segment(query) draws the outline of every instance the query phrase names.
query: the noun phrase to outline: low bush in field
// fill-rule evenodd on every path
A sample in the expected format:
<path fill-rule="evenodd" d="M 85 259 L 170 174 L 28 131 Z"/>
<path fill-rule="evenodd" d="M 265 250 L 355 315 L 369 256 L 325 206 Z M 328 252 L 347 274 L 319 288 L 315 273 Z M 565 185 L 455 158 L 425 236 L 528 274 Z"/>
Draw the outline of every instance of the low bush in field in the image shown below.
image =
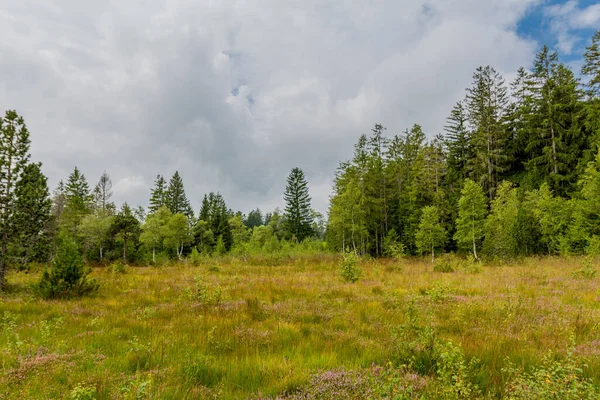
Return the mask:
<path fill-rule="evenodd" d="M 356 283 L 360 278 L 362 274 L 362 270 L 357 264 L 357 257 L 353 252 L 349 252 L 345 254 L 340 266 L 340 274 L 343 279 L 347 282 Z"/>
<path fill-rule="evenodd" d="M 573 400 L 595 400 L 600 398 L 600 389 L 594 385 L 592 380 L 584 377 L 583 370 L 585 365 L 575 359 L 572 348 L 567 353 L 567 357 L 562 361 L 556 361 L 550 352 L 544 359 L 542 365 L 536 368 L 531 372 L 527 372 L 520 368 L 516 368 L 511 362 L 504 371 L 509 374 L 509 381 L 506 386 L 506 396 L 512 400 L 543 400 L 550 399 Z"/>
<path fill-rule="evenodd" d="M 86 276 L 91 272 L 91 268 L 86 268 L 77 245 L 73 240 L 66 238 L 62 238 L 54 258 L 51 265 L 51 269 L 44 271 L 39 282 L 34 287 L 35 291 L 42 297 L 47 299 L 54 298 L 64 298 L 77 297 L 95 292 L 99 289 L 99 285 L 95 279 L 90 279 Z"/>

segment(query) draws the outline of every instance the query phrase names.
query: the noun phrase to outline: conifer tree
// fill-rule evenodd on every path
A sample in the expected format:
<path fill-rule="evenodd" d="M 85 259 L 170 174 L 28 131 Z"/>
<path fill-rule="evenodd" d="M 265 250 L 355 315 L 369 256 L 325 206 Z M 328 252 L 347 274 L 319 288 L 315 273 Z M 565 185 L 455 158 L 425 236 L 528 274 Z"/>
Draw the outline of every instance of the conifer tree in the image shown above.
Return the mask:
<path fill-rule="evenodd" d="M 467 90 L 468 94 L 466 100 L 469 122 L 473 132 L 472 142 L 474 150 L 474 157 L 470 163 L 473 179 L 481 183 L 490 199 L 494 197 L 495 192 L 499 179 L 506 169 L 509 160 L 506 151 L 506 133 L 503 124 L 503 120 L 508 102 L 507 91 L 503 78 L 494 68 L 487 66 L 478 68 L 474 74 L 472 87 Z"/>
<path fill-rule="evenodd" d="M 139 222 L 133 215 L 131 208 L 127 203 L 124 203 L 118 214 L 114 217 L 110 231 L 114 236 L 118 236 L 123 242 L 123 262 L 127 264 L 127 253 L 128 241 L 135 240 L 139 232 Z"/>
<path fill-rule="evenodd" d="M 250 211 L 248 215 L 244 220 L 244 224 L 250 229 L 254 228 L 254 227 L 263 225 L 264 223 L 262 214 L 259 208 L 256 209 L 251 211 Z"/>
<path fill-rule="evenodd" d="M 192 208 L 186 196 L 182 179 L 177 170 L 172 177 L 165 195 L 166 205 L 173 214 L 185 214 L 190 220 L 194 217 Z"/>
<path fill-rule="evenodd" d="M 14 205 L 16 201 L 16 197 L 14 193 L 17 182 L 21 173 L 29 161 L 29 144 L 30 146 L 29 134 L 23 118 L 18 115 L 15 111 L 9 109 L 6 113 L 4 118 L 0 118 L 0 290 L 4 289 L 5 277 L 8 266 L 8 251 L 11 238 L 11 226 L 13 222 Z"/>
<path fill-rule="evenodd" d="M 112 188 L 112 181 L 109 174 L 105 171 L 104 171 L 95 187 L 93 192 L 95 207 L 100 210 L 102 214 L 108 214 L 110 210 L 114 210 L 114 205 L 110 201 L 113 195 Z"/>
<path fill-rule="evenodd" d="M 587 88 L 587 93 L 590 98 L 600 98 L 600 29 L 593 36 L 591 45 L 587 47 L 584 56 L 584 64 L 582 68 L 582 74 L 588 77 Z"/>
<path fill-rule="evenodd" d="M 22 262 L 22 265 L 26 266 L 32 258 L 36 256 L 36 247 L 41 240 L 43 235 L 47 233 L 47 226 L 51 218 L 51 202 L 46 178 L 41 171 L 41 164 L 30 163 L 24 167 L 15 186 L 15 198 L 12 220 L 12 227 L 13 231 L 11 235 L 14 248 L 18 249 L 18 255 Z"/>
<path fill-rule="evenodd" d="M 296 167 L 291 172 L 287 179 L 287 184 L 284 195 L 284 199 L 286 203 L 285 211 L 284 215 L 286 224 L 286 230 L 288 235 L 297 241 L 301 241 L 312 234 L 312 223 L 310 211 L 311 209 L 310 203 L 311 199 L 308 190 L 308 184 L 301 169 Z"/>
<path fill-rule="evenodd" d="M 584 140 L 577 126 L 577 116 L 580 112 L 581 102 L 581 93 L 578 87 L 578 82 L 571 70 L 558 61 L 558 54 L 549 50 L 545 45 L 536 56 L 528 84 L 531 94 L 527 99 L 529 115 L 528 129 L 530 133 L 526 151 L 529 159 L 527 163 L 528 172 L 538 179 L 540 183 L 547 182 L 555 193 L 561 196 L 567 194 L 576 181 L 577 164 L 581 155 L 581 147 Z"/>
<path fill-rule="evenodd" d="M 484 225 L 487 212 L 487 208 L 486 199 L 481 186 L 469 179 L 465 180 L 458 206 L 458 217 L 456 221 L 456 230 L 454 237 L 458 244 L 459 248 L 466 250 L 471 249 L 475 258 L 478 259 L 477 249 L 484 235 Z"/>
<path fill-rule="evenodd" d="M 473 158 L 471 145 L 470 134 L 467 125 L 467 116 L 463 101 L 456 103 L 447 119 L 447 123 L 444 129 L 446 133 L 445 140 L 445 144 L 448 150 L 447 166 L 451 191 L 462 186 L 462 181 L 467 178 L 467 163 Z"/>
<path fill-rule="evenodd" d="M 85 177 L 76 166 L 73 171 L 69 176 L 65 188 L 65 198 L 66 202 L 64 211 L 61 217 L 61 222 L 62 227 L 72 234 L 73 238 L 77 237 L 77 232 L 78 226 L 84 216 L 90 212 L 93 197 L 90 191 L 89 186 Z"/>
<path fill-rule="evenodd" d="M 162 175 L 157 175 L 154 188 L 151 189 L 151 197 L 149 202 L 148 213 L 151 214 L 155 213 L 158 209 L 167 203 L 167 197 L 166 199 L 167 191 L 167 185 L 165 180 Z"/>

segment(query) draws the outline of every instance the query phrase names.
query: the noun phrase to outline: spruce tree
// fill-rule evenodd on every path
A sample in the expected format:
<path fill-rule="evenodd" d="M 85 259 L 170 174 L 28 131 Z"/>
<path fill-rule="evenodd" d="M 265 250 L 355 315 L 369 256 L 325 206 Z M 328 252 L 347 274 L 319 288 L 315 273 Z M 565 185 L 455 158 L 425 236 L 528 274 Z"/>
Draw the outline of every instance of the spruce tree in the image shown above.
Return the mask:
<path fill-rule="evenodd" d="M 288 236 L 295 238 L 296 241 L 301 241 L 312 234 L 312 223 L 310 211 L 311 209 L 310 203 L 311 199 L 308 190 L 308 184 L 301 168 L 293 168 L 287 179 L 287 184 L 284 195 L 284 199 L 286 203 L 284 218 L 285 216 L 286 229 Z"/>
<path fill-rule="evenodd" d="M 46 178 L 41 171 L 41 164 L 32 163 L 25 166 L 20 175 L 20 177 L 15 186 L 15 193 L 14 212 L 12 218 L 12 237 L 13 247 L 18 250 L 18 255 L 22 262 L 22 265 L 26 266 L 32 258 L 36 256 L 36 247 L 41 240 L 43 235 L 47 232 L 47 225 L 51 218 L 51 202 Z"/>
<path fill-rule="evenodd" d="M 194 217 L 192 208 L 186 196 L 182 178 L 176 170 L 170 181 L 165 197 L 166 205 L 173 214 L 185 214 L 190 220 Z"/>
<path fill-rule="evenodd" d="M 584 64 L 582 68 L 582 74 L 588 77 L 587 88 L 587 92 L 590 98 L 596 98 L 600 97 L 600 29 L 593 36 L 591 45 L 587 47 L 584 56 Z"/>
<path fill-rule="evenodd" d="M 167 203 L 166 196 L 167 192 L 166 181 L 162 175 L 157 175 L 154 188 L 151 191 L 151 195 L 148 210 L 148 214 L 152 214 L 158 211 L 158 209 Z"/>
<path fill-rule="evenodd" d="M 108 214 L 110 210 L 114 210 L 114 205 L 110 201 L 113 195 L 112 188 L 112 181 L 109 174 L 105 171 L 104 171 L 95 187 L 93 192 L 94 198 L 94 202 L 95 208 L 99 210 L 104 214 Z"/>
<path fill-rule="evenodd" d="M 13 221 L 14 206 L 16 201 L 15 190 L 16 184 L 21 173 L 29 161 L 29 144 L 30 146 L 29 134 L 23 118 L 18 115 L 15 111 L 9 109 L 6 113 L 4 118 L 0 118 L 0 290 L 4 288 L 6 272 L 8 267 L 8 251 L 11 238 L 10 232 Z"/>
<path fill-rule="evenodd" d="M 447 119 L 447 123 L 444 129 L 446 133 L 445 138 L 445 142 L 448 152 L 447 166 L 451 191 L 462 186 L 462 181 L 467 178 L 467 163 L 472 157 L 472 151 L 470 139 L 470 135 L 467 125 L 467 116 L 463 101 L 456 103 Z"/>
<path fill-rule="evenodd" d="M 549 50 L 546 45 L 537 53 L 528 84 L 530 94 L 527 98 L 529 140 L 526 149 L 528 154 L 527 171 L 540 184 L 546 182 L 556 194 L 562 196 L 568 194 L 576 179 L 577 165 L 582 152 L 582 147 L 584 140 L 577 125 L 577 116 L 580 112 L 581 102 L 581 93 L 578 87 L 578 82 L 571 70 L 559 62 L 557 53 Z"/>
<path fill-rule="evenodd" d="M 468 94 L 466 100 L 469 122 L 473 132 L 472 140 L 474 151 L 473 157 L 470 162 L 470 167 L 473 179 L 481 183 L 490 199 L 494 198 L 495 190 L 501 176 L 505 171 L 509 161 L 506 151 L 506 133 L 503 124 L 504 115 L 508 104 L 507 91 L 503 78 L 494 68 L 487 66 L 478 68 L 474 74 L 472 87 L 467 90 Z"/>
<path fill-rule="evenodd" d="M 63 228 L 72 233 L 73 237 L 77 237 L 77 228 L 83 217 L 91 211 L 93 197 L 90 191 L 89 186 L 85 177 L 76 166 L 73 171 L 69 176 L 65 188 L 65 196 L 66 202 L 64 211 L 61 217 L 60 223 Z"/>
<path fill-rule="evenodd" d="M 136 239 L 139 233 L 139 221 L 134 216 L 130 206 L 126 203 L 124 203 L 119 213 L 113 218 L 110 230 L 111 234 L 118 237 L 123 240 L 123 262 L 127 263 L 127 253 L 128 241 L 132 241 Z"/>
<path fill-rule="evenodd" d="M 257 207 L 257 209 L 250 211 L 248 215 L 244 220 L 244 224 L 250 229 L 254 228 L 254 227 L 263 225 L 264 224 L 263 217 L 261 211 Z"/>

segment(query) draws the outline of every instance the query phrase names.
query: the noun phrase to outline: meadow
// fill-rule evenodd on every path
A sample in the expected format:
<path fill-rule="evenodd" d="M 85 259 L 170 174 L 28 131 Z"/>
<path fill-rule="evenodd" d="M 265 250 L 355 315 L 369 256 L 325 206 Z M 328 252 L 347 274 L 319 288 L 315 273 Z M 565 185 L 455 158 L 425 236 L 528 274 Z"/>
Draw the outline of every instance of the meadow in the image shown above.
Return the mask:
<path fill-rule="evenodd" d="M 595 398 L 600 380 L 600 284 L 593 260 L 586 258 L 527 258 L 511 264 L 483 264 L 448 258 L 446 272 L 437 272 L 427 259 L 359 260 L 362 276 L 356 283 L 346 283 L 339 275 L 340 257 L 333 254 L 286 258 L 205 259 L 196 266 L 185 262 L 157 267 L 95 267 L 92 275 L 101 285 L 99 292 L 91 297 L 49 301 L 37 299 L 29 287 L 39 279 L 39 271 L 9 273 L 10 290 L 0 296 L 0 399 L 208 399 L 329 398 L 333 399 L 490 398 Z"/>

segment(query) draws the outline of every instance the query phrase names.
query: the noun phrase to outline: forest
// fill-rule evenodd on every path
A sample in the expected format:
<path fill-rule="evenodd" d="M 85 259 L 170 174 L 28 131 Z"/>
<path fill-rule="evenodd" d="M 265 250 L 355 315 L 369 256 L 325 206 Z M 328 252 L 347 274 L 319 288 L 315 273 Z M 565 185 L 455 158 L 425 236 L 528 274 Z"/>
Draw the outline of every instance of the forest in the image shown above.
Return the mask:
<path fill-rule="evenodd" d="M 309 182 L 300 166 L 290 170 L 282 197 L 285 208 L 265 211 L 257 208 L 247 214 L 230 209 L 220 192 L 206 193 L 194 211 L 179 172 L 156 176 L 146 205 L 114 204 L 111 177 L 107 171 L 91 183 L 77 166 L 51 191 L 41 163 L 31 158 L 29 133 L 24 117 L 9 109 L 0 120 L 0 338 L 0 398 L 41 398 L 46 389 L 52 399 L 69 390 L 72 398 L 202 398 L 307 399 L 311 398 L 442 399 L 599 399 L 597 262 L 600 256 L 600 30 L 585 51 L 582 70 L 576 72 L 549 47 L 539 49 L 531 66 L 520 68 L 510 83 L 492 66 L 477 67 L 463 97 L 450 109 L 442 133 L 424 132 L 419 124 L 391 136 L 381 122 L 357 139 L 352 156 L 335 170 L 327 216 L 312 209 Z M 78 373 L 70 375 L 68 365 L 78 365 Z"/>

